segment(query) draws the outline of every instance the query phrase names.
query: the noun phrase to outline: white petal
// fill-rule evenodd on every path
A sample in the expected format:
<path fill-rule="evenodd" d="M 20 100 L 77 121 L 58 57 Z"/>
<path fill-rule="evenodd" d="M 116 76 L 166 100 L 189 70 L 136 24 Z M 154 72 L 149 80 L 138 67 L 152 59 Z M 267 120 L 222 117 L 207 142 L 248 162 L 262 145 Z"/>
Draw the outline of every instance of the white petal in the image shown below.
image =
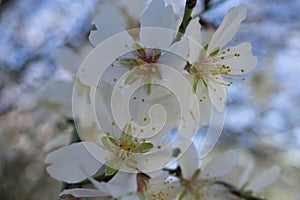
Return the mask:
<path fill-rule="evenodd" d="M 202 139 L 202 143 L 200 147 L 200 159 L 205 158 L 211 151 L 216 144 L 222 132 L 224 124 L 226 114 L 226 110 L 225 109 L 221 112 L 216 111 L 216 109 L 213 109 L 212 115 L 207 132 L 204 139 Z"/>
<path fill-rule="evenodd" d="M 136 173 L 128 173 L 120 171 L 118 171 L 116 175 L 107 183 L 103 182 L 99 182 L 93 179 L 90 179 L 95 187 L 99 189 L 101 191 L 106 192 L 112 196 L 116 198 L 127 194 L 131 192 L 136 192 L 137 190 L 137 184 L 136 177 Z"/>
<path fill-rule="evenodd" d="M 189 38 L 189 57 L 188 59 L 190 63 L 195 63 L 197 60 L 198 62 L 200 52 L 202 48 L 201 45 L 202 40 L 201 35 L 201 30 L 200 32 L 201 27 L 199 21 L 199 17 L 195 17 L 197 18 L 192 19 L 189 24 L 187 28 L 186 33 Z"/>
<path fill-rule="evenodd" d="M 59 194 L 61 195 L 59 196 L 67 195 L 71 195 L 75 197 L 106 197 L 110 195 L 106 193 L 103 193 L 102 191 L 95 189 L 75 188 L 77 189 L 69 189 L 65 190 Z"/>
<path fill-rule="evenodd" d="M 97 30 L 92 30 L 89 36 L 89 39 L 93 46 L 96 46 L 103 41 L 113 35 L 123 31 L 126 29 L 126 21 L 123 15 L 119 9 L 115 6 L 114 6 L 110 3 L 103 3 L 101 7 L 99 13 L 97 14 L 92 22 L 96 26 Z M 110 19 L 109 21 L 106 19 Z"/>
<path fill-rule="evenodd" d="M 200 117 L 199 121 L 201 125 L 205 125 L 208 124 L 211 118 L 212 106 L 211 102 L 209 98 L 209 96 L 207 92 L 207 89 L 203 89 L 203 88 L 202 84 L 198 84 L 196 92 L 199 99 Z"/>
<path fill-rule="evenodd" d="M 175 31 L 168 29 L 157 27 L 146 27 L 148 28 L 144 28 L 140 29 L 140 37 L 141 41 L 144 46 L 144 47 L 149 48 L 166 49 L 171 45 Z"/>
<path fill-rule="evenodd" d="M 89 86 L 96 86 L 100 78 L 103 74 L 106 69 L 111 66 L 115 59 L 122 55 L 126 54 L 129 50 L 128 48 L 132 47 L 134 42 L 130 35 L 125 31 L 108 38 L 102 42 L 96 47 L 93 50 L 84 61 L 80 67 L 78 74 L 81 82 Z"/>
<path fill-rule="evenodd" d="M 165 2 L 162 0 L 155 0 L 150 3 L 148 7 L 143 14 L 141 22 L 141 28 L 148 27 L 156 27 L 165 28 L 169 29 L 176 30 L 176 24 L 175 15 L 171 6 L 169 4 L 166 8 L 165 6 Z"/>
<path fill-rule="evenodd" d="M 239 29 L 241 21 L 245 19 L 247 13 L 247 9 L 245 5 L 240 5 L 240 6 L 230 9 L 229 11 L 224 18 L 221 24 L 212 37 L 211 42 L 210 40 L 209 45 L 207 51 L 209 53 L 216 48 L 220 48 L 220 49 L 230 41 Z"/>
<path fill-rule="evenodd" d="M 121 197 L 121 200 L 140 200 L 140 198 L 136 195 L 138 194 L 130 194 L 132 195 L 128 195 Z"/>
<path fill-rule="evenodd" d="M 132 19 L 139 21 L 141 17 L 142 13 L 144 10 L 146 6 L 146 1 L 144 0 L 121 0 L 120 3 L 127 11 L 130 16 L 134 18 Z"/>
<path fill-rule="evenodd" d="M 222 77 L 220 76 L 214 76 L 210 79 L 214 79 L 212 81 L 210 80 L 206 81 L 209 93 L 209 97 L 214 107 L 220 112 L 224 109 L 225 105 L 226 97 L 226 89 L 225 85 L 221 84 L 224 82 Z M 217 77 L 218 79 L 216 80 L 215 78 Z"/>
<path fill-rule="evenodd" d="M 252 172 L 254 167 L 254 164 L 252 159 L 251 157 L 247 159 L 250 162 L 247 162 L 245 168 L 244 166 L 244 170 L 241 176 L 240 181 L 238 187 L 239 188 L 241 188 L 247 183 Z"/>
<path fill-rule="evenodd" d="M 259 191 L 273 183 L 278 177 L 280 174 L 281 169 L 277 166 L 272 166 L 270 169 L 266 170 L 253 179 L 250 183 L 246 188 L 248 190 L 250 190 L 256 193 L 256 192 L 260 192 Z"/>
<path fill-rule="evenodd" d="M 209 178 L 211 178 L 223 176 L 230 172 L 237 164 L 239 160 L 239 154 L 237 150 L 229 150 L 223 154 L 219 156 L 218 156 L 207 164 L 204 169 L 202 173 L 202 177 Z"/>
<path fill-rule="evenodd" d="M 171 157 L 172 155 L 172 150 L 170 147 L 166 147 L 161 149 L 156 152 L 152 152 L 141 154 L 139 154 L 135 155 L 135 159 L 138 163 L 138 169 L 141 171 L 146 173 L 151 172 L 162 169 L 167 163 Z"/>
<path fill-rule="evenodd" d="M 225 65 L 230 67 L 231 72 L 227 73 L 231 75 L 243 74 L 247 73 L 253 70 L 256 66 L 258 61 L 257 62 L 257 57 L 252 55 L 252 48 L 250 43 L 246 42 L 247 43 L 242 43 L 236 46 L 232 47 L 230 47 L 230 52 L 224 50 L 225 54 L 222 54 L 225 58 L 224 60 L 217 61 L 216 63 L 220 65 Z M 239 57 L 235 56 L 230 56 L 235 54 L 236 53 L 240 54 L 240 56 Z M 226 56 L 230 57 L 226 58 Z"/>
<path fill-rule="evenodd" d="M 97 91 L 96 94 L 95 104 L 96 112 L 99 124 L 101 125 L 101 127 L 105 133 L 108 132 L 112 133 L 112 122 L 114 121 L 112 112 L 111 103 L 111 99 L 113 88 L 111 85 L 104 81 L 101 81 L 98 85 Z"/>
<path fill-rule="evenodd" d="M 182 174 L 185 179 L 189 179 L 193 176 L 194 172 L 198 169 L 198 164 L 199 156 L 197 151 L 193 143 L 191 141 L 190 145 L 186 151 L 179 157 L 178 162 L 180 166 L 182 173 Z"/>
<path fill-rule="evenodd" d="M 66 147 L 61 148 L 48 154 L 46 157 L 45 162 L 51 164 L 47 169 L 47 172 L 55 179 L 69 183 L 76 183 L 82 181 L 88 177 L 93 175 L 99 170 L 102 165 L 87 149 L 87 147 L 91 148 L 95 148 L 96 144 L 89 142 L 83 142 L 79 143 L 76 143 Z"/>
<path fill-rule="evenodd" d="M 186 37 L 182 37 L 181 40 L 171 45 L 169 49 L 167 49 L 167 52 L 162 55 L 160 59 L 159 57 L 158 63 L 163 64 L 171 67 L 175 69 L 177 69 L 181 72 L 182 72 L 185 66 L 187 61 L 186 60 L 188 52 L 188 42 Z"/>

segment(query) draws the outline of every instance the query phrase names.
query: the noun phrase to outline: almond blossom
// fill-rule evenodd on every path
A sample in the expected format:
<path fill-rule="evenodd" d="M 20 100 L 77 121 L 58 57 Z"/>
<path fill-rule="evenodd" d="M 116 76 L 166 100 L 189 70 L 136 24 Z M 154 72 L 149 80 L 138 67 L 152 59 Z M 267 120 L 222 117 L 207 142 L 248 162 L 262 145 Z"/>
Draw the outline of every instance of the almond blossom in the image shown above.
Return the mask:
<path fill-rule="evenodd" d="M 221 188 L 213 184 L 215 178 L 223 176 L 230 172 L 238 163 L 239 155 L 236 150 L 230 150 L 221 155 L 218 156 L 211 161 L 207 163 L 205 167 L 203 167 L 199 158 L 199 154 L 196 149 L 194 145 L 191 145 L 189 149 L 185 152 L 183 154 L 178 160 L 179 165 L 181 169 L 182 176 L 180 179 L 181 187 L 181 191 L 178 197 L 180 200 L 187 199 L 208 199 L 227 199 L 223 197 L 230 195 L 231 194 L 226 194 L 225 188 Z M 194 162 L 197 160 L 200 162 Z"/>
<path fill-rule="evenodd" d="M 156 64 L 164 64 L 168 66 L 184 66 L 185 62 L 184 58 L 187 56 L 187 42 L 185 38 L 181 41 L 173 44 L 173 38 L 176 32 L 177 24 L 173 10 L 170 5 L 166 7 L 164 0 L 153 0 L 142 14 L 141 19 L 140 29 L 133 30 L 139 32 L 138 38 L 133 37 L 123 45 L 129 50 L 129 53 L 119 58 L 112 64 L 114 71 L 108 73 L 111 80 L 105 80 L 110 82 L 118 80 L 118 74 L 120 73 L 115 71 L 132 71 L 124 82 L 129 85 L 138 80 L 142 80 L 142 83 L 147 83 L 147 90 L 149 94 L 151 90 L 151 80 L 156 79 L 161 79 L 163 78 L 161 73 L 156 66 Z M 106 34 L 104 30 L 100 29 L 102 24 L 105 28 L 105 22 L 101 21 L 96 25 L 99 26 L 99 30 L 92 31 L 90 35 L 90 41 L 95 45 L 102 41 L 101 37 Z M 128 34 L 131 34 L 132 30 L 128 30 Z M 161 15 L 156 15 L 157 12 L 162 13 Z M 123 26 L 123 30 L 127 30 Z M 165 52 L 170 51 L 171 53 Z"/>
<path fill-rule="evenodd" d="M 237 75 L 242 75 L 254 69 L 257 63 L 257 58 L 251 54 L 251 44 L 247 42 L 236 45 L 236 46 L 225 48 L 225 45 L 231 40 L 238 30 L 241 22 L 246 16 L 246 5 L 240 5 L 240 6 L 233 8 L 227 13 L 222 22 L 207 44 L 203 44 L 202 41 L 200 29 L 199 18 L 196 18 L 191 21 L 187 29 L 186 33 L 189 37 L 189 55 L 187 59 L 189 62 L 184 69 L 189 73 L 188 77 L 192 84 L 193 89 L 199 98 L 201 110 L 207 113 L 202 116 L 208 116 L 205 121 L 209 120 L 211 113 L 210 105 L 213 105 L 219 113 L 224 109 L 226 97 L 226 86 L 230 86 L 233 82 L 224 80 L 223 77 L 234 77 Z"/>

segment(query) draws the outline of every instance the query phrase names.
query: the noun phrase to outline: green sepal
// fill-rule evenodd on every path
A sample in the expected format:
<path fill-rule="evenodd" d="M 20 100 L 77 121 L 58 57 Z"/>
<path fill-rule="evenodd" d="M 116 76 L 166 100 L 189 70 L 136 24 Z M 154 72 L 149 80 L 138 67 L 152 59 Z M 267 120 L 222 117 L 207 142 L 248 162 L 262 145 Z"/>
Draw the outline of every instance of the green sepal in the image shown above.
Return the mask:
<path fill-rule="evenodd" d="M 192 178 L 194 179 L 198 177 L 200 175 L 201 171 L 201 169 L 197 169 L 193 174 Z"/>
<path fill-rule="evenodd" d="M 147 83 L 149 84 L 146 84 L 146 88 L 147 94 L 151 94 L 151 83 Z"/>
<path fill-rule="evenodd" d="M 132 133 L 132 127 L 130 123 L 126 124 L 121 134 L 121 138 L 124 140 L 131 141 L 133 140 Z"/>
<path fill-rule="evenodd" d="M 113 151 L 114 148 L 113 145 L 116 146 L 117 146 L 117 144 L 114 138 L 108 137 L 102 137 L 101 139 L 102 143 L 107 150 Z"/>
<path fill-rule="evenodd" d="M 146 200 L 146 199 L 143 194 L 139 191 L 138 190 L 137 195 L 139 199 L 140 200 Z"/>
<path fill-rule="evenodd" d="M 124 82 L 126 86 L 127 85 L 131 85 L 132 84 L 139 79 L 139 76 L 134 72 L 130 74 L 129 74 L 127 78 L 126 78 Z"/>
<path fill-rule="evenodd" d="M 139 56 L 140 55 L 142 57 L 146 57 L 146 53 L 145 48 L 144 48 L 137 43 L 136 43 L 132 45 L 134 46 L 133 47 Z"/>
<path fill-rule="evenodd" d="M 123 65 L 123 66 L 132 67 L 130 68 L 137 66 L 139 64 L 135 58 L 121 58 L 120 60 L 119 58 L 119 63 Z"/>
<path fill-rule="evenodd" d="M 204 88 L 208 88 L 207 84 L 203 79 L 202 83 L 204 87 Z"/>
<path fill-rule="evenodd" d="M 197 86 L 200 79 L 199 80 L 198 76 L 194 76 L 193 85 L 193 90 L 195 94 L 197 90 Z"/>
<path fill-rule="evenodd" d="M 152 54 L 152 59 L 155 63 L 161 56 L 161 51 L 158 49 L 153 49 Z"/>
<path fill-rule="evenodd" d="M 218 47 L 214 49 L 214 50 L 208 55 L 212 57 L 216 55 L 217 55 L 220 50 L 220 48 Z"/>
<path fill-rule="evenodd" d="M 180 195 L 178 199 L 181 200 L 183 200 L 187 194 L 187 191 L 185 189 Z"/>
<path fill-rule="evenodd" d="M 137 165 L 138 167 L 137 162 L 137 161 L 133 159 L 129 159 L 127 163 L 126 161 L 126 166 L 133 169 L 137 169 Z"/>
<path fill-rule="evenodd" d="M 116 173 L 118 170 L 115 169 L 108 166 L 106 166 L 105 174 L 106 176 L 110 176 Z"/>
<path fill-rule="evenodd" d="M 158 69 L 156 68 L 155 72 L 154 72 L 156 77 L 159 79 L 162 79 L 162 76 Z"/>
<path fill-rule="evenodd" d="M 207 44 L 203 47 L 203 48 L 206 52 L 208 48 L 208 44 Z"/>
<path fill-rule="evenodd" d="M 145 153 L 149 151 L 153 148 L 154 145 L 150 142 L 146 142 L 139 144 L 136 148 L 136 150 L 142 153 Z"/>

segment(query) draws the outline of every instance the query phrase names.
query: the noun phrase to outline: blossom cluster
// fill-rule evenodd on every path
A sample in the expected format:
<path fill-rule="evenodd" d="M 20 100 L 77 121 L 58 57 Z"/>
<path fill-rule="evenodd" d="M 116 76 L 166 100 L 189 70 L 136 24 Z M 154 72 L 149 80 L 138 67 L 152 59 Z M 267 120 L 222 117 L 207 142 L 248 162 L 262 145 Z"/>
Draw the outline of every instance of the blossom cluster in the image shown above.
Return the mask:
<path fill-rule="evenodd" d="M 204 33 L 200 26 L 199 17 L 191 17 L 190 13 L 196 1 L 187 1 L 184 17 L 178 19 L 170 5 L 166 6 L 164 0 L 154 0 L 149 3 L 141 0 L 132 0 L 129 4 L 124 1 L 102 3 L 99 11 L 92 22 L 96 28 L 90 32 L 89 40 L 93 47 L 80 66 L 74 79 L 72 105 L 76 129 L 81 141 L 48 153 L 45 162 L 49 164 L 47 171 L 55 179 L 78 187 L 65 189 L 60 193 L 61 198 L 69 199 L 85 197 L 100 197 L 106 199 L 181 199 L 260 199 L 254 195 L 273 182 L 280 173 L 278 166 L 273 166 L 249 182 L 248 178 L 252 167 L 246 169 L 238 187 L 217 179 L 227 174 L 239 163 L 239 154 L 237 150 L 229 150 L 207 162 L 206 158 L 216 143 L 221 133 L 224 121 L 227 98 L 227 87 L 233 84 L 234 78 L 243 80 L 244 75 L 254 69 L 257 64 L 257 58 L 253 56 L 251 44 L 246 42 L 233 46 L 228 45 L 238 30 L 242 21 L 246 18 L 246 6 L 242 5 L 230 9 L 216 31 L 212 34 Z M 64 62 L 70 55 L 60 51 L 55 57 Z M 207 134 L 202 137 L 201 127 L 207 127 Z"/>

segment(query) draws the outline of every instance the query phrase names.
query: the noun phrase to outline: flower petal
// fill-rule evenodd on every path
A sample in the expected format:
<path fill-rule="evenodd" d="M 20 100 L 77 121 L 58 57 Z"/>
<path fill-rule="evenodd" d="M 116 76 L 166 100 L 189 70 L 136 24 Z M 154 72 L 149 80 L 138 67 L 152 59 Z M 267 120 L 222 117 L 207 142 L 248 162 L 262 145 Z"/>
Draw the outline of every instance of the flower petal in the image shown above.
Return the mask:
<path fill-rule="evenodd" d="M 204 125 L 208 124 L 211 118 L 212 107 L 211 100 L 207 97 L 209 97 L 206 87 L 205 89 L 202 84 L 198 84 L 196 92 L 197 96 L 199 99 L 200 116 L 199 121 L 201 125 Z M 190 77 L 192 77 L 191 75 Z"/>
<path fill-rule="evenodd" d="M 102 165 L 87 149 L 87 147 L 94 149 L 95 148 L 100 148 L 96 144 L 89 142 L 83 142 L 79 143 L 76 143 L 59 149 L 50 153 L 46 157 L 45 162 L 51 164 L 47 169 L 47 172 L 55 179 L 69 183 L 76 183 L 82 181 L 88 177 L 93 175 L 99 170 Z"/>
<path fill-rule="evenodd" d="M 129 15 L 135 20 L 140 20 L 142 13 L 144 10 L 146 6 L 146 1 L 142 0 L 129 0 L 131 1 L 125 0 L 120 0 L 120 2 L 119 3 L 127 10 Z"/>
<path fill-rule="evenodd" d="M 143 45 L 147 48 L 166 49 L 171 45 L 175 31 L 168 29 L 157 27 L 145 27 L 141 29 L 140 30 L 140 38 Z"/>
<path fill-rule="evenodd" d="M 89 36 L 89 39 L 93 46 L 96 46 L 103 41 L 111 36 L 120 32 L 124 31 L 126 27 L 126 21 L 123 15 L 119 9 L 115 6 L 110 3 L 103 3 L 98 14 L 97 14 L 92 22 L 96 26 L 97 30 L 92 30 Z M 109 21 L 106 19 L 110 19 Z"/>
<path fill-rule="evenodd" d="M 189 38 L 189 57 L 188 59 L 190 63 L 194 63 L 198 61 L 200 52 L 202 50 L 201 43 L 202 42 L 201 31 L 200 32 L 201 27 L 199 21 L 199 17 L 195 17 L 197 18 L 192 19 L 189 24 L 187 28 L 186 33 Z"/>
<path fill-rule="evenodd" d="M 102 42 L 94 48 L 84 61 L 80 67 L 78 72 L 78 76 L 81 82 L 89 86 L 96 86 L 98 82 L 100 77 L 102 77 L 104 73 L 111 65 L 119 56 L 128 53 L 129 49 L 134 43 L 134 41 L 127 31 L 124 31 L 110 37 Z M 101 62 L 98 61 L 101 60 Z"/>
<path fill-rule="evenodd" d="M 187 61 L 186 60 L 188 52 L 188 43 L 187 38 L 183 37 L 182 36 L 181 40 L 171 45 L 163 55 L 159 58 L 158 62 L 161 64 L 169 66 L 182 72 L 185 66 Z"/>
<path fill-rule="evenodd" d="M 143 14 L 141 22 L 140 39 L 144 46 L 148 48 L 154 48 L 165 49 L 169 47 L 172 43 L 175 32 L 170 30 L 176 30 L 176 25 L 175 16 L 172 8 L 169 4 L 166 8 L 164 0 L 153 0 Z"/>
<path fill-rule="evenodd" d="M 207 164 L 204 169 L 202 173 L 202 177 L 207 178 L 211 178 L 223 176 L 230 172 L 237 164 L 239 160 L 239 154 L 237 150 L 229 150 L 223 154 L 219 156 L 218 156 Z"/>
<path fill-rule="evenodd" d="M 137 154 L 135 155 L 135 159 L 138 163 L 138 169 L 141 171 L 146 173 L 151 172 L 162 169 L 167 163 L 171 157 L 172 155 L 172 149 L 168 146 L 163 148 L 162 149 L 155 152 L 151 152 L 142 154 Z"/>
<path fill-rule="evenodd" d="M 216 109 L 216 110 L 220 112 L 224 109 L 225 105 L 226 97 L 226 89 L 224 81 L 222 77 L 220 76 L 215 76 L 210 79 L 215 79 L 213 80 L 212 81 L 210 80 L 206 81 L 208 89 L 209 95 L 209 97 L 213 105 Z M 216 77 L 217 78 L 219 79 L 216 80 Z"/>
<path fill-rule="evenodd" d="M 253 70 L 256 66 L 258 61 L 257 62 L 257 57 L 252 55 L 252 48 L 250 43 L 246 42 L 247 43 L 242 43 L 236 46 L 228 48 L 231 51 L 223 51 L 226 53 L 221 55 L 227 59 L 216 61 L 217 64 L 222 65 L 229 66 L 231 71 L 227 74 L 234 75 L 244 74 Z M 240 56 L 231 56 L 234 55 L 237 54 Z M 228 58 L 225 57 L 228 56 Z"/>
<path fill-rule="evenodd" d="M 155 0 L 150 3 L 148 7 L 143 14 L 141 22 L 141 28 L 148 27 L 156 27 L 165 28 L 169 29 L 176 30 L 176 24 L 175 15 L 174 13 L 171 5 L 165 6 L 165 2 L 162 0 Z"/>
<path fill-rule="evenodd" d="M 103 192 L 106 192 L 115 198 L 125 195 L 132 192 L 136 192 L 137 190 L 136 173 L 128 173 L 120 171 L 118 171 L 114 177 L 107 183 L 103 182 L 99 182 L 91 178 L 90 179 L 95 187 L 99 190 Z"/>
<path fill-rule="evenodd" d="M 75 197 L 103 197 L 107 197 L 110 195 L 106 193 L 103 193 L 102 191 L 95 189 L 76 188 L 75 189 L 71 189 L 63 190 L 60 194 L 60 196 L 67 195 L 71 195 Z"/>
<path fill-rule="evenodd" d="M 207 132 L 204 139 L 202 139 L 202 143 L 200 147 L 200 159 L 205 158 L 211 151 L 217 142 L 222 132 L 224 124 L 226 112 L 225 108 L 222 112 L 220 112 L 216 111 L 216 109 L 212 109 L 212 115 Z"/>
<path fill-rule="evenodd" d="M 182 174 L 185 179 L 189 179 L 193 176 L 194 172 L 198 169 L 198 163 L 199 157 L 197 150 L 192 142 L 189 142 L 190 145 L 184 153 L 179 157 L 178 162 L 180 166 L 182 173 Z"/>
<path fill-rule="evenodd" d="M 230 41 L 239 29 L 241 21 L 245 19 L 247 13 L 247 9 L 245 5 L 240 5 L 240 6 L 230 9 L 228 13 L 227 13 L 219 27 L 213 35 L 208 47 L 207 52 L 209 53 L 215 49 L 220 47 L 220 49 Z"/>
<path fill-rule="evenodd" d="M 279 167 L 275 165 L 276 166 L 273 166 L 269 169 L 264 171 L 254 178 L 246 188 L 248 190 L 250 190 L 256 193 L 256 192 L 260 192 L 259 191 L 273 183 L 278 177 L 280 175 L 280 171 L 281 171 Z"/>

